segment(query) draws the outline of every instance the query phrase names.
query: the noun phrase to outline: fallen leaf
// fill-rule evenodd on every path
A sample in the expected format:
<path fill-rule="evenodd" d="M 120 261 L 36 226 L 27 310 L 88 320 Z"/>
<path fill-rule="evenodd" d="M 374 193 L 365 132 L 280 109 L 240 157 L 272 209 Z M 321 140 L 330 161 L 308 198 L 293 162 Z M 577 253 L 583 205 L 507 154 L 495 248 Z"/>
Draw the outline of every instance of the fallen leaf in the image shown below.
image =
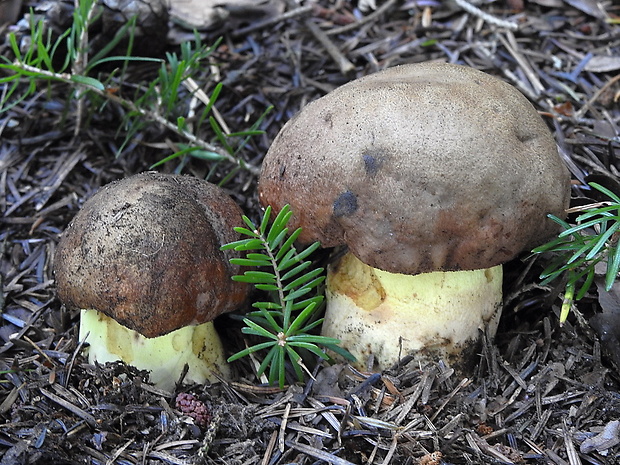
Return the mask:
<path fill-rule="evenodd" d="M 607 18 L 607 13 L 603 10 L 600 4 L 595 0 L 564 0 L 565 3 L 587 14 L 596 18 L 603 19 Z"/>
<path fill-rule="evenodd" d="M 591 72 L 606 72 L 618 70 L 620 69 L 620 56 L 614 56 L 596 55 L 589 60 L 584 69 Z"/>
<path fill-rule="evenodd" d="M 602 452 L 620 443 L 620 421 L 615 420 L 608 423 L 600 433 L 583 441 L 580 446 L 580 452 L 585 454 L 593 451 Z"/>
<path fill-rule="evenodd" d="M 283 0 L 170 0 L 170 15 L 172 20 L 183 27 L 190 29 L 205 30 L 218 28 L 233 20 L 251 22 L 281 13 L 284 8 Z"/>

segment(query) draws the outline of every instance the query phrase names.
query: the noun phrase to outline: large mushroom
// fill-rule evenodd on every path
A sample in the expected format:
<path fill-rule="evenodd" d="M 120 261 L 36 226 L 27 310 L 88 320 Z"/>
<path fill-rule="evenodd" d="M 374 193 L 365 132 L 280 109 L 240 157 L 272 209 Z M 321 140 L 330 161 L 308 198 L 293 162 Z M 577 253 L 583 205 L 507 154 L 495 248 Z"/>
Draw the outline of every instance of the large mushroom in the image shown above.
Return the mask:
<path fill-rule="evenodd" d="M 222 313 L 234 310 L 246 299 L 248 286 L 232 281 L 231 276 L 241 271 L 229 262 L 235 251 L 220 251 L 221 245 L 239 239 L 233 228 L 242 224 L 240 208 L 221 188 L 193 177 L 147 172 L 106 185 L 87 201 L 63 234 L 57 248 L 54 266 L 58 296 L 69 307 L 81 309 L 80 337 L 89 343 L 89 360 L 101 362 L 120 360 L 151 372 L 151 381 L 163 389 L 172 389 L 186 363 L 189 368 L 185 381 L 196 382 L 216 379 L 215 374 L 227 376 L 229 370 L 223 348 L 212 321 Z"/>
<path fill-rule="evenodd" d="M 502 265 L 557 233 L 548 213 L 563 217 L 570 197 L 569 176 L 548 128 L 527 99 L 508 83 L 469 67 L 437 63 L 402 65 L 355 80 L 311 103 L 285 125 L 272 144 L 264 160 L 259 185 L 260 201 L 277 211 L 289 203 L 293 212 L 292 227 L 303 227 L 300 242 L 320 241 L 323 247 L 343 246 L 347 252 L 335 256 L 327 272 L 327 307 L 322 334 L 339 339 L 364 368 L 373 355 L 376 369 L 385 369 L 405 355 L 413 354 L 421 361 L 441 358 L 454 366 L 466 367 L 483 328 L 495 334 L 502 304 Z"/>

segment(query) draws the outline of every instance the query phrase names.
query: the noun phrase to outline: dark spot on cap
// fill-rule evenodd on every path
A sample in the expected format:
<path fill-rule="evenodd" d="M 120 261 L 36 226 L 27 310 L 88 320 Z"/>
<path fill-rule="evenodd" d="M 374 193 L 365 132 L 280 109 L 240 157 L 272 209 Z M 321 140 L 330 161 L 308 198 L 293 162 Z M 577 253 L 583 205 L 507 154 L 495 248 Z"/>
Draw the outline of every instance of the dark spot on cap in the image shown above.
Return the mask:
<path fill-rule="evenodd" d="M 352 214 L 358 209 L 357 198 L 355 194 L 350 191 L 346 191 L 338 196 L 333 204 L 333 213 L 335 217 L 348 216 Z"/>
<path fill-rule="evenodd" d="M 368 153 L 362 155 L 364 163 L 364 167 L 367 175 L 374 176 L 378 171 L 380 169 L 383 162 L 383 157 L 380 155 L 375 155 Z"/>
<path fill-rule="evenodd" d="M 333 128 L 333 117 L 332 113 L 328 111 L 328 112 L 325 113 L 323 117 L 324 120 L 327 124 L 330 129 Z"/>

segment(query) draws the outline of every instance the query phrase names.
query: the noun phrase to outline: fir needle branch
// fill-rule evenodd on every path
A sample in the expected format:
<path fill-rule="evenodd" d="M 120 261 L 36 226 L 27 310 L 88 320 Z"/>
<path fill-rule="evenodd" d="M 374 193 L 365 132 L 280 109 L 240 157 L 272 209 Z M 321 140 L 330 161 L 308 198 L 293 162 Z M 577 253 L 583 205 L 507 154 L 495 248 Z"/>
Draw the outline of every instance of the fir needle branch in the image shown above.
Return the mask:
<path fill-rule="evenodd" d="M 541 274 L 541 284 L 545 285 L 563 276 L 566 281 L 560 323 L 564 323 L 568 315 L 573 302 L 578 301 L 586 295 L 594 281 L 597 265 L 605 263 L 605 290 L 610 291 L 617 278 L 620 268 L 620 196 L 596 183 L 589 183 L 591 187 L 606 195 L 611 200 L 571 209 L 571 213 L 582 212 L 575 220 L 574 225 L 552 215 L 548 216 L 563 228 L 556 238 L 534 249 L 533 254 L 550 254 L 552 258 Z"/>
<path fill-rule="evenodd" d="M 254 302 L 253 307 L 259 309 L 248 314 L 244 320 L 246 327 L 242 329 L 244 333 L 268 340 L 238 352 L 228 360 L 232 361 L 261 350 L 268 350 L 258 370 L 258 377 L 268 371 L 270 383 L 277 381 L 282 388 L 285 382 L 285 365 L 288 360 L 298 380 L 303 381 L 303 372 L 300 368 L 304 354 L 310 354 L 321 359 L 329 359 L 324 349 L 329 349 L 351 360 L 355 360 L 347 351 L 338 347 L 339 340 L 309 333 L 322 322 L 314 318 L 324 298 L 316 291 L 324 280 L 323 268 L 315 267 L 307 258 L 320 246 L 318 242 L 300 250 L 293 244 L 301 232 L 300 228 L 289 235 L 288 223 L 293 213 L 287 204 L 276 216 L 270 227 L 271 207 L 267 208 L 259 227 L 247 218 L 243 218 L 247 227 L 239 227 L 234 230 L 248 238 L 227 244 L 221 248 L 248 252 L 245 258 L 232 258 L 231 264 L 260 267 L 261 271 L 249 270 L 242 275 L 233 276 L 234 280 L 253 284 L 256 288 L 275 292 L 274 302 Z"/>

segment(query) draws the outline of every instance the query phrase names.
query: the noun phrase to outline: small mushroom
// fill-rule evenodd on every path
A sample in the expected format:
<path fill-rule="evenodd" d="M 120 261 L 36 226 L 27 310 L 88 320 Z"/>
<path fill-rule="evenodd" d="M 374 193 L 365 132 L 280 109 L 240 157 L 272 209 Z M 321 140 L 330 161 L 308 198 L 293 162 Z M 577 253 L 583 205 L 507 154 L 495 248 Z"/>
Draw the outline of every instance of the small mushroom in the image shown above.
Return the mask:
<path fill-rule="evenodd" d="M 230 277 L 240 271 L 228 261 L 235 252 L 220 251 L 220 245 L 239 239 L 233 227 L 242 225 L 242 212 L 233 200 L 219 187 L 193 177 L 147 172 L 106 185 L 87 201 L 63 234 L 57 248 L 54 264 L 58 297 L 69 307 L 81 309 L 80 337 L 89 343 L 88 355 L 91 362 L 123 361 L 138 368 L 151 371 L 151 381 L 163 389 L 172 389 L 186 363 L 189 368 L 185 381 L 202 382 L 215 379 L 213 372 L 227 376 L 229 370 L 221 343 L 212 322 L 218 315 L 238 308 L 247 297 L 248 285 L 232 281 Z"/>
<path fill-rule="evenodd" d="M 470 67 L 437 63 L 402 65 L 355 80 L 311 103 L 285 125 L 272 144 L 264 160 L 259 185 L 260 201 L 277 211 L 289 203 L 294 214 L 291 228 L 303 227 L 300 242 L 320 241 L 323 247 L 345 246 L 348 252 L 332 261 L 327 276 L 327 307 L 322 334 L 338 338 L 364 368 L 371 353 L 378 369 L 386 368 L 411 352 L 422 360 L 442 358 L 449 364 L 465 366 L 476 348 L 480 330 L 487 327 L 491 336 L 495 333 L 502 305 L 502 264 L 553 236 L 558 230 L 547 214 L 563 217 L 570 197 L 569 176 L 548 128 L 527 99 L 509 84 Z"/>

